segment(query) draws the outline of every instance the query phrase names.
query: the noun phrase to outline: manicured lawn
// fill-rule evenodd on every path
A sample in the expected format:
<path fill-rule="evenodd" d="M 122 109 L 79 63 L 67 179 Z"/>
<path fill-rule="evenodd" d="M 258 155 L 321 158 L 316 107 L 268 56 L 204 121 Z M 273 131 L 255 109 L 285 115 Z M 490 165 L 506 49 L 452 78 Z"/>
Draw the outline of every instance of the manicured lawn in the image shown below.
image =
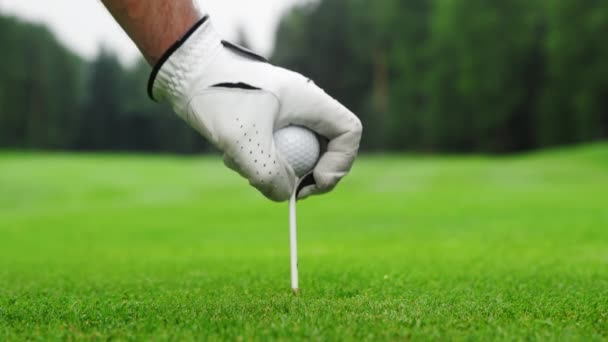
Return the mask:
<path fill-rule="evenodd" d="M 446 340 L 608 340 L 608 144 L 590 146 L 512 157 L 364 157 L 335 193 L 301 202 L 299 209 L 300 297 L 294 297 L 290 291 L 287 205 L 267 202 L 215 158 L 145 156 L 0 153 L 0 340 L 42 339 L 267 340 Z"/>

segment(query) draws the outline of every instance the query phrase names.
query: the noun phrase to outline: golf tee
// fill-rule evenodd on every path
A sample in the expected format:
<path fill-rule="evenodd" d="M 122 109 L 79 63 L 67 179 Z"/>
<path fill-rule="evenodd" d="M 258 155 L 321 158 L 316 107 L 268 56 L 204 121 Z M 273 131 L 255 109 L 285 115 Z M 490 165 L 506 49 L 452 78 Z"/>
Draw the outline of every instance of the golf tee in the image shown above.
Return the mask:
<path fill-rule="evenodd" d="M 297 191 L 297 185 L 294 190 L 290 199 L 289 206 L 289 214 L 290 236 L 290 244 L 291 278 L 291 284 L 294 294 L 298 294 L 299 290 L 298 280 L 297 239 L 297 222 L 296 213 Z"/>

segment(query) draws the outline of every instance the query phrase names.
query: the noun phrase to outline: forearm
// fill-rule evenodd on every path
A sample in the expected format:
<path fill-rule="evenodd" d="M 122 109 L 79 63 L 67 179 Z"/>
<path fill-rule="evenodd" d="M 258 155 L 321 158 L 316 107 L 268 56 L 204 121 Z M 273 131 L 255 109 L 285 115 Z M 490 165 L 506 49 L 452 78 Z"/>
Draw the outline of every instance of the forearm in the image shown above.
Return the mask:
<path fill-rule="evenodd" d="M 188 31 L 202 16 L 192 0 L 101 0 L 113 16 L 138 47 L 148 62 L 153 66 L 168 48 Z"/>

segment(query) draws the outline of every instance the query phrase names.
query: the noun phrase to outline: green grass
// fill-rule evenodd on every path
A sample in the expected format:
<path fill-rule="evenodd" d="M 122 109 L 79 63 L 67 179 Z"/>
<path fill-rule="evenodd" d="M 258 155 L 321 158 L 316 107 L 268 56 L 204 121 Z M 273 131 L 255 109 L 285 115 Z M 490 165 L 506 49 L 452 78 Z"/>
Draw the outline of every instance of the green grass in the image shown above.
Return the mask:
<path fill-rule="evenodd" d="M 290 293 L 287 206 L 266 201 L 237 176 L 226 171 L 218 159 L 132 156 L 0 153 L 0 340 L 42 339 L 267 340 L 445 340 L 608 340 L 608 144 L 511 157 L 364 157 L 335 193 L 301 202 L 299 210 L 301 297 Z"/>

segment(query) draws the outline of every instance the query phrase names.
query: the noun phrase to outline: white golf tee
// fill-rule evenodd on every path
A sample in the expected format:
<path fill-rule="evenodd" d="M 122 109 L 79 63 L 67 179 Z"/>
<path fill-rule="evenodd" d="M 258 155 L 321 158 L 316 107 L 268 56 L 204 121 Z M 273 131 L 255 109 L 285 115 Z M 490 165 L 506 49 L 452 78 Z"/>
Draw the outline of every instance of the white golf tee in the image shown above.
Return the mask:
<path fill-rule="evenodd" d="M 289 214 L 290 236 L 290 248 L 291 270 L 291 284 L 293 292 L 297 295 L 299 293 L 298 276 L 298 263 L 297 240 L 297 222 L 296 213 L 297 191 L 298 186 L 296 186 L 294 190 L 290 199 L 289 206 Z M 295 182 L 298 184 L 299 182 Z"/>

